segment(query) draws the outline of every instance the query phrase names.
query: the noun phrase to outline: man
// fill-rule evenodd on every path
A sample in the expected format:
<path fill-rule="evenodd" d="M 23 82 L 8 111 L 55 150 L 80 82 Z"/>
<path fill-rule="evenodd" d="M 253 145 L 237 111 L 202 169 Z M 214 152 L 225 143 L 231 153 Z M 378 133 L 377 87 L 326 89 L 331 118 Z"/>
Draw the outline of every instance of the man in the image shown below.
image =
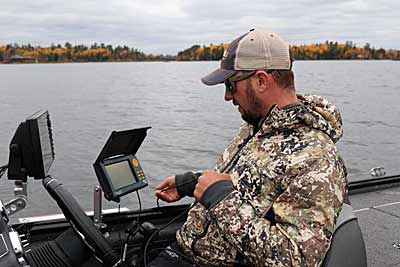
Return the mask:
<path fill-rule="evenodd" d="M 334 145 L 342 135 L 341 118 L 337 108 L 321 97 L 313 95 L 296 95 L 288 45 L 276 34 L 267 30 L 252 30 L 231 42 L 223 57 L 220 68 L 203 78 L 202 82 L 207 85 L 226 83 L 225 101 L 233 101 L 245 122 L 218 161 L 214 171 L 207 170 L 200 173 L 189 173 L 169 177 L 157 187 L 156 196 L 167 202 L 176 201 L 185 196 L 194 196 L 197 202 L 189 211 L 187 221 L 177 233 L 177 248 L 199 265 L 207 265 L 296 266 L 319 266 L 328 250 L 334 227 L 346 193 L 345 167 Z"/>

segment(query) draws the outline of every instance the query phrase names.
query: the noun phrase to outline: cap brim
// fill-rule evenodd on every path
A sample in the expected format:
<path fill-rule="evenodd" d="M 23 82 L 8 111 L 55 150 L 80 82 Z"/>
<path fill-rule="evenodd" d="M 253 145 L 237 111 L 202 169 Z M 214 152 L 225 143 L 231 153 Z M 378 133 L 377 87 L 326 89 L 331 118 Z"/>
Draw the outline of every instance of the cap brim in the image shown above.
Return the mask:
<path fill-rule="evenodd" d="M 201 79 L 202 82 L 206 85 L 215 85 L 223 82 L 237 72 L 236 70 L 228 70 L 219 68 L 209 74 Z"/>

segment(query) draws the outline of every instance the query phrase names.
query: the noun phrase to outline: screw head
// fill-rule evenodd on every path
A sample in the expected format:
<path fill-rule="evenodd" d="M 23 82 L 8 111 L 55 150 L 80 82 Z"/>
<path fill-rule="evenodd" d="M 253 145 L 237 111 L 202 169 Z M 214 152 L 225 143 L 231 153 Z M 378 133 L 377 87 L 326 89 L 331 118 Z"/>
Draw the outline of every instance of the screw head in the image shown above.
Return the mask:
<path fill-rule="evenodd" d="M 393 243 L 392 246 L 397 249 L 400 249 L 400 241 L 397 241 Z"/>

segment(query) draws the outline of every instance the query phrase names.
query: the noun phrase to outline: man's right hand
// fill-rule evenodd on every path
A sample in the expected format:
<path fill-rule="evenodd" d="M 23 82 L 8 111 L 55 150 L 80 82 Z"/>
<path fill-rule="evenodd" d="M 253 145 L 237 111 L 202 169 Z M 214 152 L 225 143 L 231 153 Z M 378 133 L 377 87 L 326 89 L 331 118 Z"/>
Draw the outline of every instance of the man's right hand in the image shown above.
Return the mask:
<path fill-rule="evenodd" d="M 176 187 L 175 176 L 169 176 L 160 184 L 156 186 L 156 190 L 155 196 L 166 202 L 173 202 L 178 201 L 181 197 L 178 193 Z"/>

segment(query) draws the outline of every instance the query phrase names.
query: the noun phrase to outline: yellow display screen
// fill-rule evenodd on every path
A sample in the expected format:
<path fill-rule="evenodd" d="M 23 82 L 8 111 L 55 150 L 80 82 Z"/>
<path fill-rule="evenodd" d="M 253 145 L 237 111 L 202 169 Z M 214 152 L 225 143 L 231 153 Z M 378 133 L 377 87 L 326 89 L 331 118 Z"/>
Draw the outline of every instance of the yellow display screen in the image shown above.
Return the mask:
<path fill-rule="evenodd" d="M 115 190 L 117 190 L 130 185 L 136 182 L 136 181 L 128 160 L 123 161 L 112 164 L 106 165 L 105 168 L 108 174 L 113 186 Z"/>

